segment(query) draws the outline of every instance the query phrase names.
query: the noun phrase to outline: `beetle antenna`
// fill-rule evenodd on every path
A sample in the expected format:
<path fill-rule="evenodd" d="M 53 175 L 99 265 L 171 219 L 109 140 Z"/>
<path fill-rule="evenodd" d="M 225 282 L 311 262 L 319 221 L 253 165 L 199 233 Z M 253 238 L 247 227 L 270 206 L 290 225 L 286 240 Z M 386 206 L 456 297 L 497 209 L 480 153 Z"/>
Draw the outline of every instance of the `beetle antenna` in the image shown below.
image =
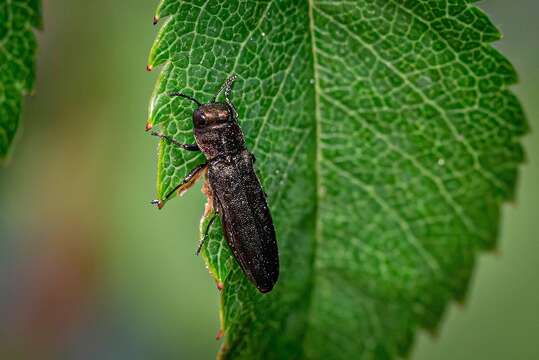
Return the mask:
<path fill-rule="evenodd" d="M 172 97 L 181 97 L 189 100 L 195 103 L 199 106 L 203 105 L 199 102 L 199 101 L 192 97 L 184 94 L 182 93 L 176 92 L 171 93 L 167 94 Z"/>
<path fill-rule="evenodd" d="M 219 90 L 215 95 L 210 102 L 212 103 L 216 102 L 216 100 L 219 94 L 224 90 L 225 94 L 225 98 L 228 104 L 230 102 L 228 98 L 228 97 L 231 91 L 232 83 L 236 80 L 237 76 L 236 74 L 232 74 L 225 82 Z"/>

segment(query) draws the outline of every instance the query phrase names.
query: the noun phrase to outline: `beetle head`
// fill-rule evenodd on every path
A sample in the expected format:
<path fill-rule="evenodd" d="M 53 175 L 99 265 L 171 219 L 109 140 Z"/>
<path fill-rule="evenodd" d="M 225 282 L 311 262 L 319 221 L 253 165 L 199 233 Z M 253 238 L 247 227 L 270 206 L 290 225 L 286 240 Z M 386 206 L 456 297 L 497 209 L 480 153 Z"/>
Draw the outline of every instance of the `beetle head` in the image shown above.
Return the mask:
<path fill-rule="evenodd" d="M 232 113 L 230 108 L 227 104 L 223 103 L 207 103 L 209 104 L 204 104 L 198 107 L 193 114 L 193 122 L 195 126 L 199 128 L 208 126 L 221 124 L 232 121 Z"/>

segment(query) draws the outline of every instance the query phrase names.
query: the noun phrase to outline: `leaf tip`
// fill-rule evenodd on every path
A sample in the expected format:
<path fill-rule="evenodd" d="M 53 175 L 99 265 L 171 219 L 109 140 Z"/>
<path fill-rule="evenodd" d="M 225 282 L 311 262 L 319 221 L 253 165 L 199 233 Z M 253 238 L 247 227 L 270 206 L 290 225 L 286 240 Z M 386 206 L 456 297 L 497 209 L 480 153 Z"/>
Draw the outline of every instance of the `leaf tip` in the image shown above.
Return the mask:
<path fill-rule="evenodd" d="M 220 340 L 224 335 L 224 331 L 221 329 L 219 329 L 215 337 L 216 340 Z"/>
<path fill-rule="evenodd" d="M 220 291 L 222 291 L 224 289 L 224 285 L 223 282 L 219 281 L 217 281 L 216 284 L 217 289 Z"/>
<path fill-rule="evenodd" d="M 153 123 L 152 125 L 151 119 L 149 119 L 146 124 L 145 126 L 145 130 L 146 132 L 151 130 L 153 127 Z"/>
<path fill-rule="evenodd" d="M 156 15 L 153 17 L 153 25 L 157 25 L 157 22 L 158 24 L 160 18 L 158 17 L 160 16 Z"/>
<path fill-rule="evenodd" d="M 146 70 L 149 72 L 151 72 L 153 69 L 153 65 L 149 64 L 146 66 Z"/>

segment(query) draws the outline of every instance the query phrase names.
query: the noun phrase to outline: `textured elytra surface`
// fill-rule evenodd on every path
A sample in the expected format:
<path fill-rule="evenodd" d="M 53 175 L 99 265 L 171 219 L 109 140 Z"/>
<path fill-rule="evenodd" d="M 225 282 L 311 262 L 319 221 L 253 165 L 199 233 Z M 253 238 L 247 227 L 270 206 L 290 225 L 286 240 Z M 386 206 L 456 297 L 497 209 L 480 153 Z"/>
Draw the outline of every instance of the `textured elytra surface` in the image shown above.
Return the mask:
<path fill-rule="evenodd" d="M 526 123 L 518 101 L 507 87 L 517 79 L 511 64 L 489 44 L 501 36 L 485 15 L 468 1 L 209 1 L 163 0 L 156 13 L 164 22 L 150 56 L 149 65 L 165 65 L 150 106 L 150 123 L 183 142 L 192 142 L 191 103 L 165 96 L 169 91 L 183 91 L 207 102 L 230 73 L 239 74 L 232 95 L 249 148 L 257 157 L 257 167 L 275 222 L 281 257 L 281 276 L 275 290 L 263 296 L 246 280 L 228 250 L 217 225 L 204 252 L 211 271 L 223 284 L 222 315 L 226 336 L 222 354 L 225 358 L 333 358 L 390 359 L 409 352 L 417 328 L 435 329 L 451 299 L 463 300 L 478 251 L 495 247 L 501 202 L 513 197 L 518 165 L 524 156 L 518 138 L 526 132 Z M 202 158 L 160 143 L 157 193 L 162 197 Z"/>
<path fill-rule="evenodd" d="M 35 65 L 36 41 L 33 29 L 41 25 L 40 0 L 0 0 L 0 160 L 5 158 L 17 130 L 21 111 L 22 96 L 32 90 L 35 77 Z"/>

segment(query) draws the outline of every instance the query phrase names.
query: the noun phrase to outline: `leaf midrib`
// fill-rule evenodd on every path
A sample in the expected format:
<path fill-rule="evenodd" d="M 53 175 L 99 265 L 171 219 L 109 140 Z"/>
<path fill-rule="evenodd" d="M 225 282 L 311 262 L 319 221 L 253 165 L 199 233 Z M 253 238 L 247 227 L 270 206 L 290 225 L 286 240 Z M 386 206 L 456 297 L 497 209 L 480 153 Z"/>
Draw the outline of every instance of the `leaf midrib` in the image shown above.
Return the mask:
<path fill-rule="evenodd" d="M 315 34 L 314 9 L 313 0 L 308 0 L 309 34 L 311 43 L 311 47 L 313 70 L 312 68 L 314 83 L 314 102 L 315 144 L 315 169 L 314 173 L 315 189 L 316 194 L 314 210 L 315 216 L 315 223 L 314 236 L 312 248 L 310 264 L 311 276 L 310 286 L 308 288 L 308 293 L 306 319 L 306 323 L 301 344 L 305 346 L 305 340 L 310 327 L 310 321 L 312 313 L 313 296 L 316 286 L 316 276 L 315 271 L 318 247 L 322 237 L 322 223 L 320 217 L 320 207 L 322 194 L 321 191 L 321 171 L 320 164 L 322 160 L 321 143 L 320 139 L 321 135 L 320 96 L 320 79 L 317 71 L 318 65 L 317 51 Z M 306 348 L 302 345 L 302 352 Z"/>

